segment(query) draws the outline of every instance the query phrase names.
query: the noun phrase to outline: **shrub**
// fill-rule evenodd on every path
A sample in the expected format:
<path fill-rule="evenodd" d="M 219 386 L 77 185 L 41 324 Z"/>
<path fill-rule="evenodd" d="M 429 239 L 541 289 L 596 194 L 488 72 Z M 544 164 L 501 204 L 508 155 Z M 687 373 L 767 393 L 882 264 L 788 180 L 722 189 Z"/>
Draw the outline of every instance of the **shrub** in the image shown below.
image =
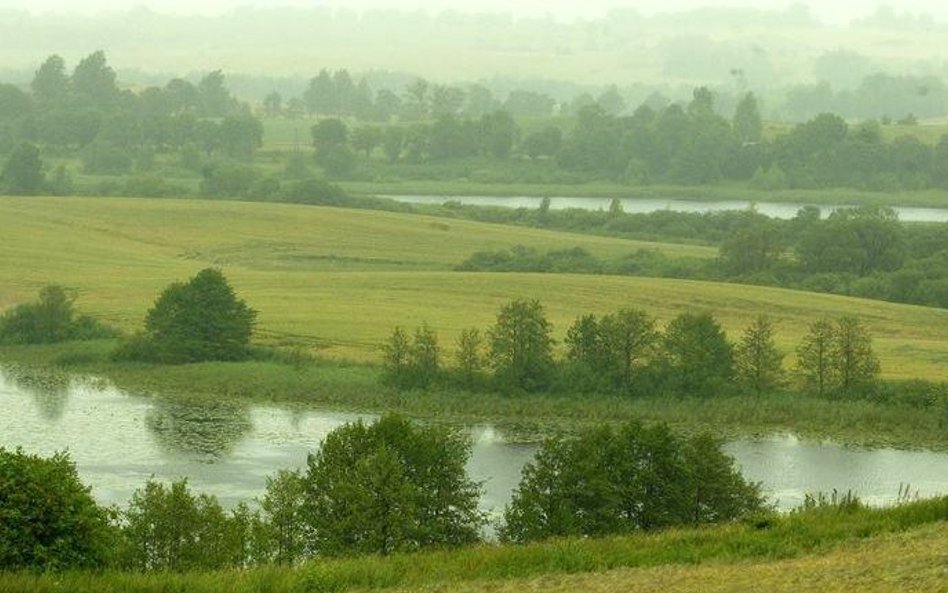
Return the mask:
<path fill-rule="evenodd" d="M 77 316 L 74 308 L 75 294 L 59 285 L 47 285 L 39 291 L 38 300 L 32 303 L 21 304 L 0 316 L 0 343 L 23 344 L 53 343 L 71 340 L 90 340 L 117 336 L 116 331 L 88 316 Z"/>

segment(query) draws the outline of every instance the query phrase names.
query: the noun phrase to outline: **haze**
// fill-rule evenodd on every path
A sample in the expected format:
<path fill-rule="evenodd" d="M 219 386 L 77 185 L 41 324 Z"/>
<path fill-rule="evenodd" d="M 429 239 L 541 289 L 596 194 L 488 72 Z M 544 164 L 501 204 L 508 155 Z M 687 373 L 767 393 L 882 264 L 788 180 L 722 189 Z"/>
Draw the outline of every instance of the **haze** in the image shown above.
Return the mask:
<path fill-rule="evenodd" d="M 517 2 L 506 0 L 285 0 L 279 2 L 266 2 L 259 0 L 202 0 L 196 3 L 185 0 L 148 0 L 119 3 L 107 0 L 38 0 L 26 3 L 21 0 L 0 0 L 0 8 L 23 10 L 33 13 L 57 12 L 66 13 L 92 13 L 130 9 L 136 7 L 146 7 L 157 12 L 189 14 L 217 14 L 237 8 L 250 6 L 268 8 L 283 6 L 344 8 L 351 10 L 379 9 L 440 11 L 454 10 L 464 12 L 502 12 L 522 16 L 552 15 L 564 19 L 601 16 L 614 8 L 633 8 L 645 14 L 695 9 L 704 6 L 770 9 L 784 9 L 799 3 L 780 0 L 738 0 L 720 1 L 694 0 L 587 0 L 580 2 L 573 0 L 521 0 Z M 884 3 L 870 3 L 857 0 L 835 0 L 831 2 L 809 3 L 811 12 L 820 19 L 832 23 L 845 23 L 854 18 L 865 16 Z M 934 0 L 902 0 L 893 7 L 900 12 L 928 13 L 940 19 L 948 17 L 948 5 Z"/>

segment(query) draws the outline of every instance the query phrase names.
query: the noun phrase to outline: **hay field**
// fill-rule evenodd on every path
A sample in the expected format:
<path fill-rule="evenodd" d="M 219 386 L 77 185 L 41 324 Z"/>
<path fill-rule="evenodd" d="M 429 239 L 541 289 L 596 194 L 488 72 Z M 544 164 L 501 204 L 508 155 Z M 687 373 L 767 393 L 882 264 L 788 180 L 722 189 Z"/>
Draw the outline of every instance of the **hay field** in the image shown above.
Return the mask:
<path fill-rule="evenodd" d="M 470 326 L 488 327 L 501 304 L 516 298 L 540 298 L 561 340 L 570 322 L 582 312 L 605 313 L 621 307 L 641 307 L 663 322 L 688 309 L 713 310 L 733 336 L 756 314 L 766 312 L 778 320 L 780 345 L 790 354 L 810 321 L 820 315 L 858 314 L 872 328 L 885 376 L 948 379 L 948 311 L 780 289 L 664 279 L 576 275 L 457 273 L 450 270 L 474 251 L 508 248 L 518 244 L 544 249 L 581 246 L 600 258 L 617 258 L 644 247 L 676 255 L 714 257 L 714 250 L 702 247 L 649 243 L 402 214 L 277 204 L 165 200 L 85 198 L 1 198 L 0 207 L 0 309 L 31 298 L 43 284 L 56 282 L 79 290 L 78 308 L 131 331 L 137 328 L 158 292 L 171 281 L 184 279 L 208 265 L 223 269 L 241 296 L 260 312 L 258 338 L 268 343 L 303 343 L 331 358 L 373 361 L 394 325 L 415 326 L 426 322 L 436 330 L 449 351 L 459 331 Z"/>

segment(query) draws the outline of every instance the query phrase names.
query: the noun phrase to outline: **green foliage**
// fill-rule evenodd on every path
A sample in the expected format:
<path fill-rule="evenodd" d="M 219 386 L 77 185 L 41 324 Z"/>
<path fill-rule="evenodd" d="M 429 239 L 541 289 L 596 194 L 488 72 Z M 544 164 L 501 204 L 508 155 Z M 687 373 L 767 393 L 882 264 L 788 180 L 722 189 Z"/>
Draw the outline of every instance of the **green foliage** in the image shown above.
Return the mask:
<path fill-rule="evenodd" d="M 306 532 L 305 511 L 305 487 L 300 471 L 279 470 L 275 476 L 267 478 L 265 495 L 260 501 L 262 534 L 259 539 L 265 542 L 266 560 L 278 564 L 294 565 L 304 558 L 308 538 L 312 535 Z"/>
<path fill-rule="evenodd" d="M 128 568 L 140 571 L 166 571 L 211 570 L 232 566 L 241 567 L 248 561 L 250 530 L 253 519 L 245 507 L 238 507 L 228 516 L 214 497 L 205 494 L 195 495 L 188 488 L 186 478 L 175 482 L 167 486 L 150 478 L 142 489 L 136 490 L 127 508 L 122 514 L 123 530 L 122 562 Z"/>
<path fill-rule="evenodd" d="M 462 331 L 458 337 L 456 351 L 456 378 L 462 388 L 475 389 L 484 385 L 485 355 L 483 351 L 483 338 L 478 328 L 469 328 Z"/>
<path fill-rule="evenodd" d="M 464 437 L 442 428 L 417 426 L 398 416 L 387 416 L 370 425 L 358 421 L 336 429 L 328 435 L 318 452 L 309 456 L 305 484 L 308 528 L 312 530 L 311 553 L 322 556 L 354 554 L 389 554 L 399 551 L 411 551 L 432 546 L 457 546 L 477 541 L 484 519 L 477 508 L 480 486 L 466 477 L 465 466 L 470 453 L 470 444 Z"/>
<path fill-rule="evenodd" d="M 710 313 L 682 313 L 670 322 L 665 330 L 662 345 L 666 363 L 670 372 L 668 379 L 676 390 L 684 394 L 709 396 L 716 395 L 727 388 L 733 373 L 734 358 L 733 349 L 720 325 Z"/>
<path fill-rule="evenodd" d="M 774 339 L 774 322 L 765 314 L 760 314 L 745 330 L 735 350 L 735 374 L 739 383 L 750 391 L 758 395 L 771 390 L 780 385 L 783 375 L 782 365 L 783 355 L 777 348 Z"/>
<path fill-rule="evenodd" d="M 102 141 L 96 141 L 84 148 L 82 152 L 83 171 L 90 174 L 105 175 L 122 175 L 131 172 L 133 160 L 126 150 L 117 145 Z"/>
<path fill-rule="evenodd" d="M 40 290 L 37 301 L 18 305 L 0 315 L 0 343 L 15 344 L 28 344 L 51 343 L 72 340 L 92 340 L 116 336 L 114 330 L 90 317 L 76 314 L 74 304 L 76 297 L 74 293 L 59 285 L 48 285 Z"/>
<path fill-rule="evenodd" d="M 384 381 L 401 389 L 428 388 L 440 378 L 440 351 L 435 333 L 426 325 L 417 329 L 411 341 L 402 328 L 396 327 L 384 349 Z"/>
<path fill-rule="evenodd" d="M 257 313 L 236 295 L 220 270 L 209 268 L 200 272 L 186 283 L 176 282 L 166 288 L 146 315 L 144 333 L 118 351 L 117 357 L 168 363 L 183 363 L 213 360 L 239 360 L 247 357 L 249 344 Z"/>
<path fill-rule="evenodd" d="M 496 322 L 488 331 L 489 351 L 488 359 L 497 384 L 501 389 L 510 390 L 537 391 L 548 387 L 552 382 L 555 369 L 552 353 L 554 341 L 551 336 L 552 326 L 545 316 L 542 305 L 536 300 L 529 301 L 517 300 L 503 306 L 498 314 Z"/>
<path fill-rule="evenodd" d="M 819 396 L 831 395 L 851 395 L 863 393 L 874 388 L 879 369 L 879 363 L 873 351 L 871 335 L 858 318 L 847 316 L 839 319 L 835 324 L 825 317 L 814 322 L 797 350 L 797 366 L 807 388 Z"/>
<path fill-rule="evenodd" d="M 719 442 L 704 436 L 684 441 L 673 435 L 665 425 L 645 427 L 637 423 L 628 423 L 617 429 L 603 428 L 584 431 L 574 440 L 550 439 L 543 444 L 534 461 L 524 468 L 523 477 L 505 513 L 505 524 L 501 532 L 502 539 L 519 542 L 566 536 L 599 536 L 665 528 L 674 525 L 698 524 L 733 520 L 760 509 L 763 503 L 758 487 L 745 482 L 729 457 L 721 452 Z"/>
<path fill-rule="evenodd" d="M 28 143 L 22 143 L 15 149 L 6 162 L 0 174 L 0 181 L 5 193 L 20 195 L 30 195 L 38 193 L 42 187 L 44 182 L 43 166 L 39 150 L 35 145 Z"/>
<path fill-rule="evenodd" d="M 66 453 L 57 453 L 48 459 L 26 454 L 20 449 L 11 452 L 0 447 L 0 572 L 30 569 L 44 572 L 101 568 L 110 561 L 115 540 L 109 512 L 97 506 L 88 488 L 80 482 L 75 465 Z"/>

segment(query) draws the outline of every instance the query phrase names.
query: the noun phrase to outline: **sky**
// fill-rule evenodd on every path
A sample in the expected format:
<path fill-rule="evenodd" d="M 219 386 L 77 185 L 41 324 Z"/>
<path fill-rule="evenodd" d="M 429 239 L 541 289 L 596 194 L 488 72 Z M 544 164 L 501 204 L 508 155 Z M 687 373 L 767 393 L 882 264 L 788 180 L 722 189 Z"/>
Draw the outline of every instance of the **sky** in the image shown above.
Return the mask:
<path fill-rule="evenodd" d="M 91 13 L 131 9 L 137 6 L 145 6 L 157 12 L 214 14 L 249 5 L 263 7 L 286 5 L 307 7 L 324 6 L 354 9 L 379 8 L 422 9 L 434 12 L 452 9 L 464 12 L 505 12 L 517 15 L 551 15 L 564 19 L 601 16 L 614 7 L 633 7 L 646 14 L 686 10 L 705 5 L 783 9 L 796 2 L 792 0 L 449 0 L 134 0 L 130 1 L 106 0 L 0 0 L 0 7 L 27 11 L 41 14 L 47 12 L 76 13 Z M 809 2 L 813 14 L 825 21 L 840 24 L 873 12 L 877 5 L 887 3 L 898 11 L 927 12 L 942 20 L 948 20 L 948 3 L 943 0 L 901 0 L 875 3 L 864 0 L 822 0 Z"/>

